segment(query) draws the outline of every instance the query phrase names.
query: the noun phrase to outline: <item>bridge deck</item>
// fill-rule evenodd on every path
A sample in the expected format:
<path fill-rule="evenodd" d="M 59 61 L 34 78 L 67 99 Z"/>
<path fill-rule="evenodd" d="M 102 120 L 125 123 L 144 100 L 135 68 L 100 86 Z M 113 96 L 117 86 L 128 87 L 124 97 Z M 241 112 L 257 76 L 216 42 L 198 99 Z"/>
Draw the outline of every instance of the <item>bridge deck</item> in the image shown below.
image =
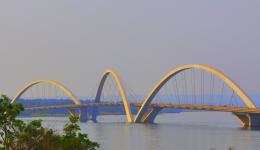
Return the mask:
<path fill-rule="evenodd" d="M 152 104 L 148 106 L 151 108 L 173 108 L 182 109 L 197 110 L 214 111 L 231 112 L 235 112 L 260 113 L 260 108 L 254 108 L 238 107 L 222 106 L 204 105 L 200 105 L 182 104 Z M 84 107 L 92 107 L 111 106 L 123 106 L 123 103 L 119 102 L 120 103 L 110 102 L 101 102 L 99 103 L 88 103 L 77 105 L 72 104 L 70 105 L 66 105 L 48 106 L 38 106 L 25 108 L 26 111 L 38 110 L 55 109 L 62 109 L 60 108 L 70 109 Z M 141 107 L 142 103 L 137 103 L 133 102 L 128 104 L 130 104 L 130 106 Z"/>

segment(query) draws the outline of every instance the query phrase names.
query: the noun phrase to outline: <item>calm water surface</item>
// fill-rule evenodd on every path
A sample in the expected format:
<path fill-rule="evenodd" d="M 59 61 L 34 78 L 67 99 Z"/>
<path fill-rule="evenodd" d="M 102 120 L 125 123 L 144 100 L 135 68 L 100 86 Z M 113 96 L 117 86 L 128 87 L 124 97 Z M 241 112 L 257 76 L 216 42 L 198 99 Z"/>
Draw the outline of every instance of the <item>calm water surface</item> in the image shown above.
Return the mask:
<path fill-rule="evenodd" d="M 227 150 L 230 146 L 237 150 L 260 150 L 260 131 L 254 130 L 245 130 L 240 128 L 240 123 L 230 113 L 214 112 L 184 112 L 186 113 L 174 114 L 167 114 L 159 115 L 156 119 L 156 124 L 151 124 L 147 125 L 143 124 L 130 124 L 124 123 L 125 119 L 124 116 L 102 116 L 98 117 L 99 123 L 94 123 L 90 122 L 86 123 L 81 123 L 80 125 L 83 131 L 88 134 L 91 139 L 101 143 L 101 150 L 210 150 L 210 148 L 214 148 L 217 150 Z M 45 126 L 55 128 L 59 133 L 67 120 L 68 118 L 43 117 L 44 123 Z M 24 120 L 39 119 L 37 118 L 24 118 Z"/>

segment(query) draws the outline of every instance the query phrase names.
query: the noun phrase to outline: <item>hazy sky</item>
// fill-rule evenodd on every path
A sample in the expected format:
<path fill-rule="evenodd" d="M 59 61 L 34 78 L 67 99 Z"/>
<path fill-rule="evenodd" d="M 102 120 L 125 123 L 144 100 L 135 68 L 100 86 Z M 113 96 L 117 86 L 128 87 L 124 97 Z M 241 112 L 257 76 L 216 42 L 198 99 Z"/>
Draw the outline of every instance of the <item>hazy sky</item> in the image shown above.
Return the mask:
<path fill-rule="evenodd" d="M 138 93 L 144 94 L 148 92 L 157 81 L 170 70 L 175 67 L 191 63 L 200 63 L 212 66 L 224 72 L 239 84 L 247 93 L 260 93 L 260 8 L 260 0 L 153 0 L 131 0 L 127 1 L 121 0 L 96 0 L 92 1 L 84 0 L 18 0 L 14 1 L 0 1 L 0 64 L 1 70 L 0 85 L 0 91 L 12 97 L 25 83 L 33 79 L 52 79 L 60 81 L 72 90 L 76 95 L 85 96 L 92 87 L 96 87 L 104 70 L 110 67 L 116 68 L 126 84 Z"/>

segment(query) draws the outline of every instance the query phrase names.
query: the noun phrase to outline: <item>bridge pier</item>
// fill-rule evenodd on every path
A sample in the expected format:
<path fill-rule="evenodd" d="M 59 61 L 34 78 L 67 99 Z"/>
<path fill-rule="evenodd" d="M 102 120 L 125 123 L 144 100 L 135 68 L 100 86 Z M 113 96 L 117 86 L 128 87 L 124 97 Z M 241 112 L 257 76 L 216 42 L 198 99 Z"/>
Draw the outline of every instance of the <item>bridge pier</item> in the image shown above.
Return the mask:
<path fill-rule="evenodd" d="M 94 122 L 97 122 L 98 108 L 99 107 L 93 107 L 91 116 L 92 116 L 91 120 Z"/>
<path fill-rule="evenodd" d="M 244 128 L 260 128 L 260 114 L 256 113 L 233 113 L 233 115 L 234 115 L 239 119 L 241 123 Z"/>
<path fill-rule="evenodd" d="M 154 120 L 158 114 L 162 109 L 163 108 L 152 108 L 148 111 L 150 112 L 145 113 L 141 120 L 141 123 L 154 123 Z"/>
<path fill-rule="evenodd" d="M 88 121 L 89 120 L 90 120 L 87 107 L 81 107 L 80 110 L 81 114 L 80 115 L 80 122 L 84 123 Z"/>

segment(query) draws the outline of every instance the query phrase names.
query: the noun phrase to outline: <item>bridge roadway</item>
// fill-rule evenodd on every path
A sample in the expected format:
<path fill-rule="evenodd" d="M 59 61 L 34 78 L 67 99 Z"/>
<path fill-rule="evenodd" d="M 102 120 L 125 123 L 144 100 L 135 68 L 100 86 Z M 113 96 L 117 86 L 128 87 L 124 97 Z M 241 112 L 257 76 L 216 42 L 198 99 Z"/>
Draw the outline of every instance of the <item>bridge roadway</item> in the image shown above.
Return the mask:
<path fill-rule="evenodd" d="M 214 111 L 228 112 L 241 113 L 259 113 L 260 115 L 260 108 L 254 108 L 240 107 L 220 106 L 206 105 L 202 105 L 182 104 L 159 104 L 153 103 L 155 104 L 151 104 L 147 107 L 155 109 L 170 108 L 182 109 L 195 110 Z M 62 105 L 44 106 L 39 106 L 27 107 L 26 106 L 25 111 L 39 110 L 56 109 L 62 109 L 60 108 L 69 109 L 73 109 L 83 107 L 93 107 L 112 106 L 110 107 L 117 106 L 123 106 L 123 103 L 121 102 L 100 102 L 98 103 L 86 103 L 77 105 L 73 104 Z M 142 105 L 142 103 L 134 102 L 129 102 L 130 106 L 139 107 L 143 106 Z"/>

